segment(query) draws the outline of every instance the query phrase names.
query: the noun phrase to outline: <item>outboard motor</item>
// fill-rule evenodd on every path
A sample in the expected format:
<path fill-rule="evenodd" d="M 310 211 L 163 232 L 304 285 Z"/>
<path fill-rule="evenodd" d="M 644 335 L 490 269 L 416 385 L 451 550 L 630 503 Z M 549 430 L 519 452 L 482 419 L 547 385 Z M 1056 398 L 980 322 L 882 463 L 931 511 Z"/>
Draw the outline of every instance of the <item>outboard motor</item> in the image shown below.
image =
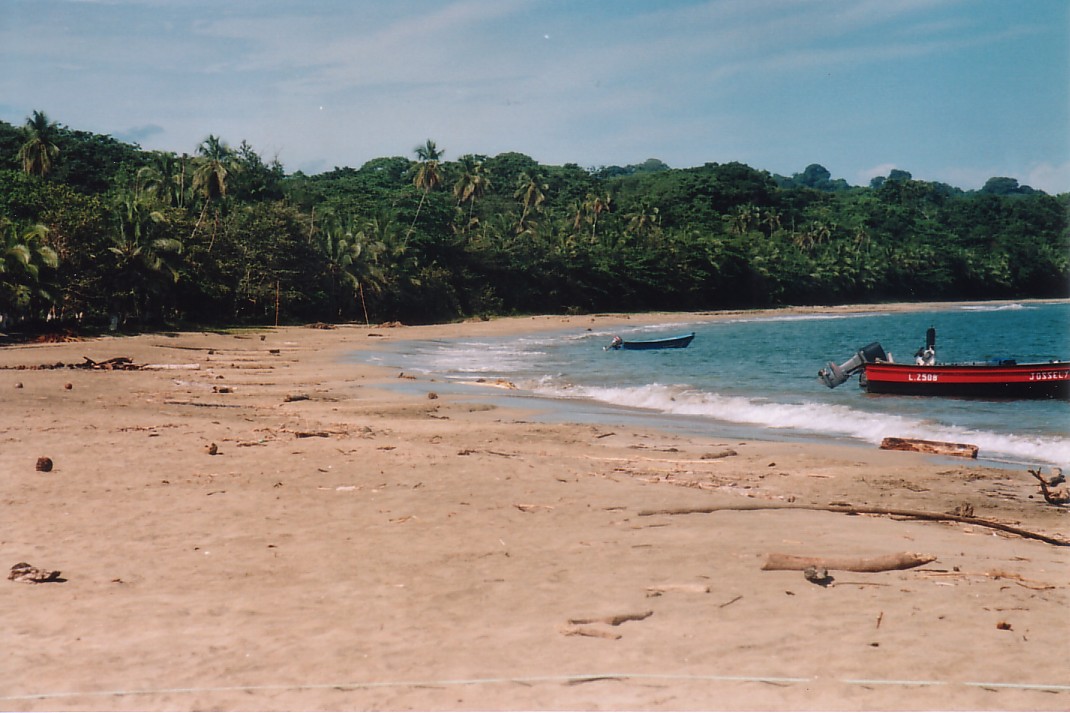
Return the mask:
<path fill-rule="evenodd" d="M 828 362 L 827 369 L 820 370 L 818 376 L 828 388 L 834 388 L 845 382 L 854 374 L 862 370 L 865 364 L 880 361 L 890 361 L 882 346 L 876 341 L 859 350 L 856 354 L 842 364 L 837 366 L 834 362 Z"/>

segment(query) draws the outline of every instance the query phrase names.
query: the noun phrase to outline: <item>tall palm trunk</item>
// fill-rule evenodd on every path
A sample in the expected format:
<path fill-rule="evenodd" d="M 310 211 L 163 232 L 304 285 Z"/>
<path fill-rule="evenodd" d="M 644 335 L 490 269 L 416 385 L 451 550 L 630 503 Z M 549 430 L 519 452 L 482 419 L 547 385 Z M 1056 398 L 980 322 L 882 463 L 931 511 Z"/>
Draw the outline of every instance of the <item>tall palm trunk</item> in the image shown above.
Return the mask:
<path fill-rule="evenodd" d="M 209 206 L 210 202 L 210 198 L 206 200 L 190 238 L 191 242 L 197 233 L 203 221 L 206 212 Z"/>
<path fill-rule="evenodd" d="M 420 214 L 421 209 L 428 192 L 425 190 L 422 194 L 415 214 L 414 219 L 406 235 L 406 238 L 410 237 L 414 231 Z"/>

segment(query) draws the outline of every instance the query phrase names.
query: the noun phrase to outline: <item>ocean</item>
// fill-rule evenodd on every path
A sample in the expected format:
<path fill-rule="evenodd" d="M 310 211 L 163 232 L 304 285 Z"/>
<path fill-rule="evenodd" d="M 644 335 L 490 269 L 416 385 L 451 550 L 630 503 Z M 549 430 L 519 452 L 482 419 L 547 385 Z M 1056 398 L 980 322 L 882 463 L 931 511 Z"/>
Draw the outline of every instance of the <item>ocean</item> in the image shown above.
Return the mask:
<path fill-rule="evenodd" d="M 1070 466 L 1070 401 L 1002 401 L 865 394 L 855 378 L 833 390 L 818 381 L 817 373 L 829 360 L 840 364 L 861 347 L 877 340 L 898 362 L 911 362 L 929 327 L 937 328 L 937 361 L 958 362 L 1013 358 L 1020 362 L 1070 360 L 1070 302 L 935 307 L 919 311 L 903 311 L 752 316 L 743 314 L 714 321 L 678 321 L 633 327 L 621 324 L 613 332 L 583 327 L 509 337 L 395 342 L 377 351 L 356 353 L 353 358 L 436 379 L 438 392 L 448 387 L 531 409 L 545 419 L 612 424 L 630 423 L 719 438 L 734 437 L 878 444 L 887 436 L 977 444 L 980 459 L 996 464 Z M 628 340 L 675 336 L 693 331 L 697 337 L 687 349 L 644 351 L 604 350 L 615 334 Z M 511 381 L 519 390 L 503 392 L 473 383 L 480 379 Z"/>

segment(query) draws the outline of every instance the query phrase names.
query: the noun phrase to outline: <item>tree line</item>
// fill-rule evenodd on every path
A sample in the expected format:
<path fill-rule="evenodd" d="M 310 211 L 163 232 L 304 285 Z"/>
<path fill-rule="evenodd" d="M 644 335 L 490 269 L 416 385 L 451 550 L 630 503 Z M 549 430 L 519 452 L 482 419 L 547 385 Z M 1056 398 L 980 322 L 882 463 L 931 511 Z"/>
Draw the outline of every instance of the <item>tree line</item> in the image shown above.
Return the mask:
<path fill-rule="evenodd" d="M 80 327 L 239 324 L 397 320 L 416 323 L 510 314 L 709 309 L 888 301 L 1067 297 L 1070 292 L 1070 194 L 1051 196 L 1005 177 L 994 177 L 978 192 L 915 179 L 898 169 L 864 187 L 851 186 L 816 163 L 787 178 L 734 162 L 676 170 L 655 159 L 631 166 L 543 165 L 521 153 L 460 156 L 450 162 L 432 139 L 417 147 L 411 157 L 385 157 L 315 175 L 288 174 L 277 160 L 265 161 L 246 141 L 235 147 L 211 134 L 189 154 L 152 151 L 102 135 L 70 129 L 35 111 L 20 128 L 0 121 L 0 328 L 54 320 Z"/>

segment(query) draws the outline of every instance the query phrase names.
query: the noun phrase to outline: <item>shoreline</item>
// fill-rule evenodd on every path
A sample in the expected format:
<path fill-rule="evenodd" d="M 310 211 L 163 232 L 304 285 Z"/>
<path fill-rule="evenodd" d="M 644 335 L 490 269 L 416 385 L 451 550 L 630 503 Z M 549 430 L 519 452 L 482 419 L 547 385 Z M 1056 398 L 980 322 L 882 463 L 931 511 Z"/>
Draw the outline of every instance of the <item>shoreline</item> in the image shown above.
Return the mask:
<path fill-rule="evenodd" d="M 573 380 L 581 386 L 583 367 L 567 379 L 569 389 L 551 394 L 544 386 L 549 374 L 514 366 L 511 359 L 499 370 L 470 367 L 458 359 L 480 360 L 471 340 L 490 338 L 489 342 L 475 342 L 475 347 L 488 343 L 495 352 L 509 344 L 501 335 L 532 336 L 548 332 L 567 341 L 591 335 L 607 335 L 620 328 L 693 329 L 701 325 L 728 320 L 745 322 L 778 321 L 829 315 L 829 311 L 810 307 L 775 310 L 690 313 L 650 313 L 639 315 L 600 314 L 577 317 L 534 317 L 535 324 L 524 324 L 524 318 L 507 319 L 500 333 L 427 339 L 387 340 L 369 356 L 355 353 L 352 361 L 386 365 L 436 381 L 441 389 L 491 393 L 497 405 L 508 407 L 512 402 L 542 414 L 542 421 L 577 420 L 584 423 L 620 421 L 697 437 L 710 434 L 714 436 L 876 448 L 882 439 L 837 423 L 809 430 L 796 424 L 798 420 L 756 415 L 724 420 L 717 413 L 698 413 L 676 408 L 675 397 L 657 406 L 644 394 L 641 405 L 570 394 Z M 1039 424 L 1020 432 L 984 431 L 976 435 L 969 424 L 939 421 L 945 432 L 931 435 L 886 431 L 884 435 L 927 438 L 944 441 L 968 442 L 971 435 L 981 439 L 978 462 L 990 467 L 1017 469 L 1065 465 L 1065 446 L 1056 451 L 1045 450 L 1030 439 L 1060 439 L 1064 429 L 1035 430 Z M 881 305 L 880 313 L 972 307 L 979 303 L 963 302 L 951 304 Z M 1020 300 L 984 303 L 985 311 L 1024 305 Z M 876 310 L 860 310 L 858 305 L 845 305 L 838 315 L 866 315 Z M 515 381 L 516 390 L 493 390 L 493 380 Z M 449 355 L 444 362 L 427 356 L 442 350 Z M 523 345 L 516 346 L 521 361 L 530 357 Z M 410 391 L 403 382 L 395 381 L 395 390 Z M 741 398 L 764 401 L 765 393 Z M 462 351 L 457 352 L 442 342 L 455 342 Z M 557 374 L 562 365 L 555 363 L 547 369 Z M 865 404 L 851 405 L 862 410 L 861 415 L 867 415 Z M 1034 304 L 1054 304 L 1045 299 Z M 795 398 L 810 398 L 798 393 Z"/>
<path fill-rule="evenodd" d="M 7 413 L 0 423 L 0 492 L 9 524 L 0 535 L 0 566 L 22 562 L 60 572 L 64 581 L 35 584 L 5 581 L 6 678 L 0 696 L 8 710 L 470 710 L 474 709 L 753 710 L 1067 709 L 1070 696 L 1064 669 L 1070 650 L 1070 550 L 961 522 L 935 522 L 782 507 L 850 505 L 943 513 L 970 506 L 977 517 L 1067 539 L 1067 510 L 1045 504 L 1028 473 L 857 447 L 681 435 L 638 424 L 545 423 L 479 394 L 452 395 L 429 379 L 406 380 L 410 393 L 397 393 L 394 370 L 344 361 L 345 354 L 389 340 L 508 334 L 573 325 L 661 320 L 661 314 L 636 316 L 527 317 L 432 326 L 249 329 L 238 333 L 177 333 L 0 347 L 0 389 Z M 920 568 L 872 573 L 829 571 L 833 582 L 817 586 L 797 571 L 762 571 L 768 554 L 869 557 L 902 551 L 931 553 L 938 559 Z M 122 371 L 11 368 L 121 357 L 171 368 Z M 742 508 L 699 514 L 669 514 L 695 508 Z M 54 460 L 53 471 L 34 470 L 42 455 Z"/>

